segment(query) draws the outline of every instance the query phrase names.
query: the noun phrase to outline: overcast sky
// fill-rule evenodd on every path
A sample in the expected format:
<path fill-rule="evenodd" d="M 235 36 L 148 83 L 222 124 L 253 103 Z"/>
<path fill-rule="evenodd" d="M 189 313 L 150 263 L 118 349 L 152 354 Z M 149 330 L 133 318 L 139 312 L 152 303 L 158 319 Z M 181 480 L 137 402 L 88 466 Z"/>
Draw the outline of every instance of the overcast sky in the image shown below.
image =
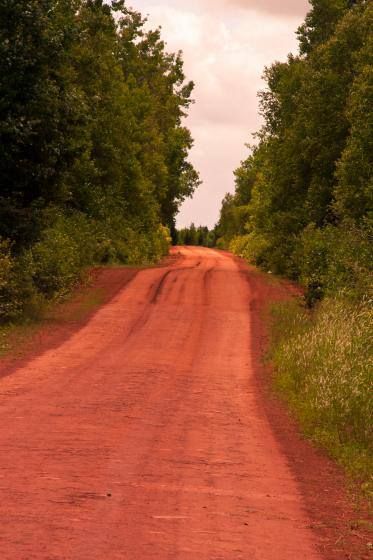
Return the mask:
<path fill-rule="evenodd" d="M 225 193 L 234 190 L 233 171 L 247 154 L 245 143 L 252 141 L 251 134 L 259 128 L 257 91 L 263 88 L 262 75 L 264 67 L 276 60 L 285 60 L 288 53 L 297 51 L 295 31 L 302 22 L 309 8 L 308 0 L 132 0 L 129 4 L 144 15 L 148 15 L 151 27 L 162 26 L 162 35 L 169 51 L 182 50 L 187 78 L 195 82 L 194 98 L 196 102 L 192 107 L 187 122 L 195 141 L 190 159 L 200 173 L 203 183 L 192 199 L 185 202 L 178 217 L 178 226 L 182 227 L 191 223 L 213 226 L 218 218 L 221 201 Z"/>

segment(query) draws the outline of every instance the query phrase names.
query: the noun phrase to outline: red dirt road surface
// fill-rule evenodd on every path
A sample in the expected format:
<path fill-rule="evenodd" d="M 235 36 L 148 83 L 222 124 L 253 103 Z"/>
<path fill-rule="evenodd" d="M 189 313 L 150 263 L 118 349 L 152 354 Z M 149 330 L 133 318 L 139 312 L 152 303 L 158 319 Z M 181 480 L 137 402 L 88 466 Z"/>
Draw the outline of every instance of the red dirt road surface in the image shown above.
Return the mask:
<path fill-rule="evenodd" d="M 0 559 L 8 560 L 322 560 L 299 486 L 257 397 L 250 315 L 252 292 L 240 264 L 227 254 L 207 249 L 180 248 L 181 258 L 165 267 L 142 270 L 82 327 L 59 346 L 45 351 L 0 380 Z"/>

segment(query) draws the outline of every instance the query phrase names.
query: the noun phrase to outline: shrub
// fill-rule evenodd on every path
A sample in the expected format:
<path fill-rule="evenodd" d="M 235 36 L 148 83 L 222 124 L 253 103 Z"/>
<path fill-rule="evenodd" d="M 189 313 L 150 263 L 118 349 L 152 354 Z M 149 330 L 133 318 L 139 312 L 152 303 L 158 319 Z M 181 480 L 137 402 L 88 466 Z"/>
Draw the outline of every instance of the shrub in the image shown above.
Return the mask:
<path fill-rule="evenodd" d="M 245 251 L 248 241 L 249 236 L 247 235 L 243 235 L 241 236 L 235 236 L 231 241 L 229 245 L 229 250 L 234 254 L 242 258 L 246 257 L 245 256 Z M 249 261 L 250 263 L 250 259 L 248 259 Z"/>
<path fill-rule="evenodd" d="M 9 241 L 3 240 L 0 243 L 0 321 L 3 322 L 17 319 L 26 313 L 34 315 L 37 309 L 41 308 L 43 299 L 36 289 L 33 283 L 33 262 L 29 252 L 25 252 L 16 259 L 11 253 L 11 245 Z"/>
<path fill-rule="evenodd" d="M 340 227 L 328 226 L 323 229 L 318 229 L 311 225 L 306 228 L 300 238 L 295 257 L 297 263 L 300 270 L 300 280 L 307 290 L 307 302 L 311 305 L 324 296 L 338 293 L 343 290 L 346 296 L 355 299 L 361 299 L 369 294 L 372 283 L 371 263 L 373 255 L 368 231 L 363 228 L 358 228 L 351 223 L 344 223 Z"/>
<path fill-rule="evenodd" d="M 168 252 L 170 241 L 169 230 L 163 226 L 154 227 L 151 231 L 142 231 L 140 224 L 129 224 L 115 214 L 102 221 L 94 220 L 79 212 L 65 213 L 50 207 L 43 215 L 42 220 L 44 227 L 38 241 L 28 249 L 17 255 L 12 254 L 10 241 L 0 240 L 0 321 L 17 320 L 23 316 L 34 317 L 43 307 L 44 302 L 67 293 L 76 282 L 80 280 L 85 268 L 97 264 L 117 263 L 130 264 L 142 264 L 155 262 Z"/>
<path fill-rule="evenodd" d="M 237 236 L 233 238 L 230 244 L 230 251 L 239 256 L 244 258 L 252 264 L 263 264 L 266 252 L 270 244 L 268 240 L 262 235 L 254 232 L 241 236 Z"/>
<path fill-rule="evenodd" d="M 37 289 L 49 298 L 67 291 L 79 278 L 83 268 L 93 263 L 97 249 L 97 232 L 94 223 L 82 214 L 76 213 L 66 216 L 60 213 L 51 211 L 52 215 L 52 224 L 43 231 L 41 239 L 30 248 L 34 265 L 33 280 Z"/>
<path fill-rule="evenodd" d="M 4 320 L 17 314 L 20 304 L 17 298 L 12 297 L 14 290 L 14 260 L 11 255 L 11 251 L 10 242 L 6 240 L 0 240 L 0 318 Z"/>
<path fill-rule="evenodd" d="M 216 241 L 216 247 L 221 250 L 225 250 L 229 249 L 229 244 L 227 241 L 224 237 L 218 237 Z"/>

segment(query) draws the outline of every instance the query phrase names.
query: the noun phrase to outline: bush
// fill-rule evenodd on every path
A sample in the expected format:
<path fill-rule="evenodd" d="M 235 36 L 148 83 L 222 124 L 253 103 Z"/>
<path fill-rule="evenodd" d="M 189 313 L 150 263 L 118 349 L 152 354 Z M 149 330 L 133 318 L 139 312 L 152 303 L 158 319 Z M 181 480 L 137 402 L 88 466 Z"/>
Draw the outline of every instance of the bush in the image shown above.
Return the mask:
<path fill-rule="evenodd" d="M 94 222 L 89 220 L 85 215 L 78 213 L 73 213 L 67 216 L 51 210 L 47 220 L 52 223 L 43 232 L 40 240 L 31 247 L 31 253 L 34 267 L 33 280 L 38 291 L 44 294 L 49 298 L 67 291 L 80 278 L 83 268 L 94 263 L 98 247 L 98 233 Z"/>
<path fill-rule="evenodd" d="M 373 387 L 373 358 L 371 348 L 373 332 L 373 315 L 371 306 L 367 301 L 356 305 L 343 298 L 323 300 L 312 313 L 293 302 L 278 304 L 274 309 L 272 357 L 277 375 L 276 380 L 277 385 L 290 401 L 298 414 L 308 434 L 324 445 L 336 456 L 365 477 L 372 473 L 372 457 L 373 445 L 371 421 L 373 414 L 373 402 L 371 398 Z"/>
<path fill-rule="evenodd" d="M 12 320 L 16 320 L 26 313 L 31 315 L 35 315 L 37 309 L 41 308 L 43 299 L 36 289 L 33 283 L 33 262 L 30 253 L 25 252 L 17 258 L 13 257 L 11 253 L 11 245 L 9 241 L 4 240 L 0 240 L 0 322 Z"/>
<path fill-rule="evenodd" d="M 18 299 L 13 297 L 14 287 L 14 270 L 15 262 L 11 255 L 11 249 L 10 242 L 6 240 L 0 240 L 0 318 L 3 320 L 16 315 L 19 309 L 20 303 Z"/>
<path fill-rule="evenodd" d="M 231 241 L 229 245 L 229 250 L 234 254 L 242 258 L 245 258 L 245 252 L 249 239 L 249 235 L 244 235 L 242 236 L 235 236 Z M 250 262 L 252 261 L 248 259 L 246 259 Z"/>
<path fill-rule="evenodd" d="M 229 249 L 235 254 L 245 259 L 252 264 L 263 264 L 266 252 L 270 244 L 266 238 L 263 235 L 253 232 L 246 235 L 233 237 Z"/>
<path fill-rule="evenodd" d="M 216 248 L 221 250 L 225 250 L 229 249 L 229 244 L 225 238 L 223 237 L 219 237 L 216 241 Z"/>
<path fill-rule="evenodd" d="M 169 231 L 165 226 L 154 227 L 151 231 L 141 231 L 141 227 L 128 224 L 115 215 L 104 221 L 96 221 L 79 212 L 71 212 L 67 215 L 50 207 L 43 215 L 44 228 L 39 240 L 29 248 L 16 256 L 12 254 L 10 241 L 0 240 L 0 321 L 16 320 L 23 316 L 35 316 L 46 301 L 67 293 L 75 283 L 79 281 L 85 268 L 97 264 L 119 263 L 128 264 L 149 264 L 158 260 L 168 252 L 171 241 Z"/>
<path fill-rule="evenodd" d="M 307 288 L 307 302 L 311 305 L 326 295 L 338 294 L 342 291 L 350 298 L 359 300 L 369 295 L 372 284 L 371 264 L 373 260 L 372 249 L 368 231 L 362 228 L 358 228 L 351 223 L 344 223 L 340 227 L 328 226 L 323 229 L 318 229 L 311 225 L 306 228 L 300 238 L 295 255 L 295 260 L 298 264 L 301 283 Z"/>

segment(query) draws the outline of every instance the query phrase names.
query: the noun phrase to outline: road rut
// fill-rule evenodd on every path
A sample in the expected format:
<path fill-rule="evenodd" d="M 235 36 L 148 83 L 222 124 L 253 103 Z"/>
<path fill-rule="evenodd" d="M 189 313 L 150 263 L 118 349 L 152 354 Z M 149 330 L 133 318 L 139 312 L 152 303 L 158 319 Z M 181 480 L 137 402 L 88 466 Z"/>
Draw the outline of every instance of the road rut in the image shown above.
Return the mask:
<path fill-rule="evenodd" d="M 50 349 L 0 381 L 0 547 L 2 560 L 149 560 L 321 560 L 296 481 L 257 398 L 251 347 L 250 305 L 253 295 L 238 263 L 227 254 L 208 249 L 180 248 L 183 257 L 168 267 L 143 270 L 78 332 L 56 349 Z"/>

